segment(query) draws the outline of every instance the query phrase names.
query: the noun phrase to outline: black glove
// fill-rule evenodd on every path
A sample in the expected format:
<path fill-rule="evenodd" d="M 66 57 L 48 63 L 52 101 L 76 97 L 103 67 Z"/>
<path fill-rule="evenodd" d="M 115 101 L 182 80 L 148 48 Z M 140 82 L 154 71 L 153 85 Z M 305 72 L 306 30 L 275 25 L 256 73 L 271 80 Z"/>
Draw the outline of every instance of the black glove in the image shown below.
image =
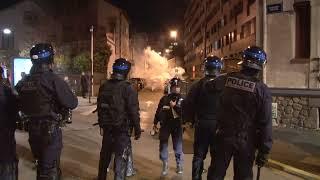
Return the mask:
<path fill-rule="evenodd" d="M 140 139 L 141 135 L 141 128 L 135 128 L 134 140 L 135 139 L 136 140 Z"/>
<path fill-rule="evenodd" d="M 256 165 L 260 167 L 263 167 L 268 161 L 268 153 L 263 153 L 259 151 L 256 157 Z"/>

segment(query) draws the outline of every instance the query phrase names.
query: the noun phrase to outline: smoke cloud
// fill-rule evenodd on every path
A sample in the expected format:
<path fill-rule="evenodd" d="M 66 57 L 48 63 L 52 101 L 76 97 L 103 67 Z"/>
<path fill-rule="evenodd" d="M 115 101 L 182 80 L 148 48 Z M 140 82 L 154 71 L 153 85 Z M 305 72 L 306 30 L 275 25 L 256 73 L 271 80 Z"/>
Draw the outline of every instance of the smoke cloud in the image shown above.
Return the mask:
<path fill-rule="evenodd" d="M 141 78 L 145 79 L 146 83 L 146 88 L 152 90 L 152 91 L 157 90 L 163 90 L 164 88 L 165 82 L 170 79 L 177 76 L 177 77 L 182 78 L 182 76 L 185 72 L 184 68 L 179 67 L 173 68 L 169 68 L 169 66 L 168 59 L 160 55 L 149 47 L 147 47 L 143 52 L 142 54 L 138 55 L 134 62 L 134 66 L 132 68 L 132 72 L 131 77 L 134 78 Z"/>

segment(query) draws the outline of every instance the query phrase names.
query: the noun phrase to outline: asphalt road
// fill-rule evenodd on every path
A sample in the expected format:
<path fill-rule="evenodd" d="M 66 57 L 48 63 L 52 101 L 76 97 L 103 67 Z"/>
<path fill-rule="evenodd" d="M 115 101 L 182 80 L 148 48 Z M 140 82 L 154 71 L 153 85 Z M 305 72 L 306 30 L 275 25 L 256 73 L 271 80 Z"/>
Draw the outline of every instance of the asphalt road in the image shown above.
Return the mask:
<path fill-rule="evenodd" d="M 61 166 L 64 180 L 92 180 L 96 178 L 100 151 L 102 138 L 99 133 L 99 128 L 91 125 L 97 121 L 96 114 L 90 114 L 95 108 L 95 106 L 88 105 L 87 100 L 80 99 L 80 105 L 74 112 L 72 124 L 64 129 L 64 147 L 61 162 Z M 158 150 L 159 142 L 155 137 L 150 136 L 149 132 L 150 132 L 152 125 L 154 113 L 158 102 L 162 94 L 160 92 L 156 93 L 150 92 L 140 92 L 141 124 L 145 132 L 139 141 L 133 141 L 134 161 L 136 168 L 138 171 L 137 175 L 129 179 L 143 180 L 164 179 L 181 180 L 179 179 L 187 180 L 191 179 L 191 170 L 192 154 L 185 154 L 184 175 L 177 175 L 175 172 L 175 161 L 171 144 L 169 147 L 170 161 L 170 171 L 168 176 L 164 178 L 160 178 L 161 166 Z M 19 168 L 20 168 L 19 177 L 22 180 L 34 180 L 36 172 L 32 162 L 33 158 L 28 143 L 28 137 L 26 133 L 20 132 L 16 132 L 18 154 L 20 159 Z M 261 174 L 261 179 L 271 180 L 296 180 L 301 179 L 296 177 L 274 169 L 263 168 Z M 229 180 L 233 179 L 232 164 L 231 164 L 225 179 Z M 205 167 L 208 167 L 210 157 L 208 157 L 205 162 Z M 112 173 L 110 173 L 110 179 L 112 179 Z M 255 167 L 253 171 L 257 171 Z M 204 180 L 206 175 L 204 174 Z"/>

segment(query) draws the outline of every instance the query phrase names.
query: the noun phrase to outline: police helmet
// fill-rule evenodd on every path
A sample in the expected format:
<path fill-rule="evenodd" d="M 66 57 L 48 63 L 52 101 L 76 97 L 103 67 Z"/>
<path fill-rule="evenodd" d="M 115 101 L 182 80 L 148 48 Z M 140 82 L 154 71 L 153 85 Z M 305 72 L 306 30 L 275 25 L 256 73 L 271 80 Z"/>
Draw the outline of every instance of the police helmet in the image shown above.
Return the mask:
<path fill-rule="evenodd" d="M 223 62 L 222 62 L 221 58 L 220 58 L 216 56 L 210 56 L 206 58 L 205 58 L 204 62 L 203 65 L 204 63 L 204 68 L 205 74 L 206 76 L 215 75 L 220 72 L 223 66 Z"/>
<path fill-rule="evenodd" d="M 267 60 L 267 56 L 265 52 L 262 48 L 255 46 L 248 47 L 248 48 L 243 51 L 243 61 L 242 66 L 243 66 L 254 69 L 261 70 L 262 70 L 263 66 L 266 62 Z"/>
<path fill-rule="evenodd" d="M 42 64 L 42 63 L 46 64 L 50 64 L 54 62 L 54 52 L 53 48 L 51 44 L 44 43 L 41 43 L 34 45 L 30 51 L 30 56 L 33 64 Z"/>
<path fill-rule="evenodd" d="M 176 77 L 175 77 L 171 79 L 170 79 L 168 83 L 167 90 L 167 94 L 175 93 L 173 91 L 173 88 L 180 88 L 182 81 L 180 78 Z"/>
<path fill-rule="evenodd" d="M 123 58 L 118 58 L 120 59 L 116 59 L 112 67 L 113 69 L 113 75 L 119 75 L 125 77 L 127 76 L 131 68 L 131 63 L 125 59 Z"/>
<path fill-rule="evenodd" d="M 182 82 L 181 79 L 180 79 L 176 77 L 175 77 L 173 78 L 169 81 L 170 88 L 171 87 L 176 86 L 180 86 L 181 82 Z"/>

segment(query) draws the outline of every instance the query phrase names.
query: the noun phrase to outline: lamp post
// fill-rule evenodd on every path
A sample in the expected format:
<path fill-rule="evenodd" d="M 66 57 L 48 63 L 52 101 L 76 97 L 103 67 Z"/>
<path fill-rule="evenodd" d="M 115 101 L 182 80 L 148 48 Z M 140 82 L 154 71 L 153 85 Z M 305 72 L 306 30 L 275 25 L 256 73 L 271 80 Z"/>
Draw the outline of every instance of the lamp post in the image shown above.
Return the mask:
<path fill-rule="evenodd" d="M 170 37 L 174 39 L 174 44 L 176 42 L 178 33 L 176 30 L 171 30 L 170 33 Z"/>
<path fill-rule="evenodd" d="M 177 40 L 178 32 L 175 30 L 171 30 L 170 33 L 170 37 L 174 39 L 173 47 L 176 46 L 177 42 L 176 44 Z M 175 69 L 177 66 L 176 57 L 174 57 L 175 59 Z"/>
<path fill-rule="evenodd" d="M 3 44 L 5 44 L 3 48 L 6 49 L 14 48 L 13 47 L 14 41 L 13 32 L 12 30 L 8 28 L 4 28 L 2 31 L 2 32 L 4 36 L 3 40 L 5 43 Z"/>
<path fill-rule="evenodd" d="M 93 72 L 94 74 L 93 69 L 93 54 L 94 42 L 94 38 L 93 34 L 94 30 L 94 26 L 91 26 L 90 30 L 91 34 L 91 75 L 90 79 L 91 85 L 91 92 L 89 94 L 89 103 L 91 103 L 91 96 L 93 96 Z"/>

